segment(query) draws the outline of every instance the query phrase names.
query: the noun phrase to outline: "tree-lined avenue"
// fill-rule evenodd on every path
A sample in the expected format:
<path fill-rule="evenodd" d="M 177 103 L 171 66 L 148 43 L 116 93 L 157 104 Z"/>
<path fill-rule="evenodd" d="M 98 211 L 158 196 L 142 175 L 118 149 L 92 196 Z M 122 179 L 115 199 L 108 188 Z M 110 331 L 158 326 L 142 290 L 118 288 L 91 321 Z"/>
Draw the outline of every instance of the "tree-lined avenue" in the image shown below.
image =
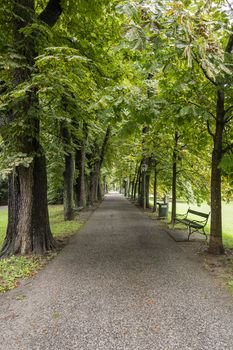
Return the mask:
<path fill-rule="evenodd" d="M 175 349 L 184 350 L 232 349 L 233 319 L 233 306 L 231 297 L 204 269 L 197 256 L 187 254 L 183 246 L 174 242 L 158 225 L 120 195 L 113 194 L 108 196 L 77 235 L 73 237 L 68 245 L 47 267 L 31 280 L 15 290 L 0 296 L 0 308 L 1 350 L 34 350 L 39 349 L 48 350 L 153 350 Z"/>

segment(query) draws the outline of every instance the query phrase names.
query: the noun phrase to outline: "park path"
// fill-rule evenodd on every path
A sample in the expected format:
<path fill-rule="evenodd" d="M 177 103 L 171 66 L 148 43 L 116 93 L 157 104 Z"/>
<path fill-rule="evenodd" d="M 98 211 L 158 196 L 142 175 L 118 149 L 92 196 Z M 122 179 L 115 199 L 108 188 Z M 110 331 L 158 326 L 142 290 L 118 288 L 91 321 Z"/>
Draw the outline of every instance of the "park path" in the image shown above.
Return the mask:
<path fill-rule="evenodd" d="M 126 200 L 119 195 L 109 195 L 94 213 L 79 233 L 74 236 L 62 252 L 42 271 L 25 285 L 0 297 L 0 350 L 74 350 L 189 350 L 214 350 L 233 349 L 233 301 L 226 291 L 219 289 L 217 283 L 203 268 L 198 259 L 188 255 L 180 245 L 175 242 L 150 219 Z"/>

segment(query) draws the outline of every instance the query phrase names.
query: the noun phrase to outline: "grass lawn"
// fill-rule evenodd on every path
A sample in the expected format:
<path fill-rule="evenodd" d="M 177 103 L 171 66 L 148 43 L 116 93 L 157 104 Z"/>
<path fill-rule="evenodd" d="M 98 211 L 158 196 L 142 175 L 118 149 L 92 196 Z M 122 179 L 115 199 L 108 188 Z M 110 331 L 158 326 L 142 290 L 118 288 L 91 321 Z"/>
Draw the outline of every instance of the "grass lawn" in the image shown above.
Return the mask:
<path fill-rule="evenodd" d="M 20 257 L 14 256 L 10 258 L 4 259 L 0 259 L 0 292 L 4 292 L 15 287 L 19 283 L 20 279 L 30 276 L 34 274 L 49 260 L 53 257 L 53 253 L 46 257 L 33 256 L 25 257 Z M 49 212 L 51 229 L 54 237 L 63 238 L 71 235 L 78 231 L 78 229 L 82 226 L 82 222 L 78 218 L 72 221 L 64 221 L 63 214 L 63 205 L 55 205 L 49 207 Z M 0 245 L 1 247 L 5 236 L 7 224 L 7 209 L 0 210 Z"/>

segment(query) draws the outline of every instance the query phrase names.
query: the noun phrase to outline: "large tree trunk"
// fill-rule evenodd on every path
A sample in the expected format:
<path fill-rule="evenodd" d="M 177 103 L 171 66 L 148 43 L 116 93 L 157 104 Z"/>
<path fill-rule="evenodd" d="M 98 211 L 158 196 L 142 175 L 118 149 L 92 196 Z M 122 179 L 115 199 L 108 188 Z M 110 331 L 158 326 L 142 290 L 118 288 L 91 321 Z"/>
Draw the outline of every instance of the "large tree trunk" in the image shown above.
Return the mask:
<path fill-rule="evenodd" d="M 57 247 L 57 245 L 53 238 L 50 230 L 49 221 L 47 201 L 47 182 L 45 158 L 42 154 L 41 156 L 36 156 L 34 160 L 28 168 L 22 166 L 17 169 L 15 174 L 10 176 L 9 183 L 8 217 L 8 224 L 6 237 L 2 248 L 1 255 L 3 257 L 9 256 L 13 254 L 29 254 L 31 253 L 42 254 Z"/>
<path fill-rule="evenodd" d="M 27 167 L 21 166 L 16 167 L 15 173 L 11 175 L 9 180 L 8 223 L 6 237 L 0 255 L 4 257 L 16 254 L 42 253 L 55 248 L 56 244 L 52 237 L 49 225 L 48 209 L 47 204 L 47 182 L 45 157 L 39 144 L 39 122 L 38 115 L 34 115 L 38 109 L 38 101 L 35 89 L 27 93 L 22 101 L 16 102 L 10 115 L 9 124 L 13 119 L 23 121 L 23 127 L 16 139 L 11 139 L 11 143 L 15 141 L 19 148 L 19 152 L 25 153 L 33 158 L 32 162 Z M 18 54 L 25 57 L 27 65 L 15 68 L 13 72 L 12 82 L 15 87 L 24 82 L 30 80 L 31 76 L 32 70 L 26 67 L 33 67 L 36 54 L 34 36 L 24 36 L 22 29 L 26 26 L 32 24 L 34 12 L 34 1 L 28 0 L 15 0 L 13 7 L 13 43 L 15 48 L 18 49 Z M 50 0 L 47 5 L 46 9 L 41 13 L 41 19 L 48 24 L 53 26 L 61 13 L 60 0 Z M 31 133 L 30 137 L 27 135 L 29 129 Z M 22 136 L 25 131 L 26 129 L 26 136 Z"/>
<path fill-rule="evenodd" d="M 214 139 L 214 146 L 212 154 L 212 161 L 211 184 L 211 224 L 210 231 L 209 252 L 213 254 L 223 254 L 224 252 L 223 244 L 222 239 L 222 220 L 221 197 L 221 175 L 220 160 L 221 162 L 223 152 L 222 147 L 222 143 L 224 127 L 224 90 L 219 89 L 217 93 L 217 100 L 216 121 L 216 125 Z"/>

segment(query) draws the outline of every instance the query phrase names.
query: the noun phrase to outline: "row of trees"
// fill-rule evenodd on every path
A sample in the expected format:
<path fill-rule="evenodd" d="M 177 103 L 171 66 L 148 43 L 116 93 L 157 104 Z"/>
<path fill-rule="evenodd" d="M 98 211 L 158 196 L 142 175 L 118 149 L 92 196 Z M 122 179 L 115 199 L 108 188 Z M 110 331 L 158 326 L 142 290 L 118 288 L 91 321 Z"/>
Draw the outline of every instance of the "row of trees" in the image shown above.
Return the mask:
<path fill-rule="evenodd" d="M 1 9 L 0 18 L 2 36 L 1 41 L 1 129 L 2 142 L 1 146 L 2 174 L 9 177 L 9 211 L 7 232 L 1 255 L 6 256 L 13 254 L 43 253 L 56 248 L 56 243 L 52 236 L 49 224 L 47 196 L 47 169 L 49 173 L 49 190 L 63 188 L 64 214 L 66 220 L 72 220 L 74 206 L 85 206 L 101 199 L 100 170 L 103 162 L 110 133 L 110 123 L 111 115 L 106 113 L 104 97 L 104 89 L 116 83 L 120 76 L 120 69 L 116 70 L 116 60 L 112 51 L 112 43 L 118 40 L 117 30 L 110 35 L 113 26 L 117 27 L 109 1 L 96 1 L 92 9 L 85 1 L 76 1 L 62 2 L 58 0 L 43 1 L 18 0 L 11 2 L 6 1 Z"/>
<path fill-rule="evenodd" d="M 232 8 L 228 2 L 210 2 L 206 3 L 199 1 L 155 4 L 149 1 L 143 3 L 141 10 L 142 15 L 136 23 L 140 30 L 134 27 L 131 32 L 137 47 L 142 46 L 140 60 L 141 67 L 144 72 L 145 85 L 144 94 L 139 107 L 133 103 L 131 113 L 142 125 L 136 137 L 137 140 L 141 138 L 141 144 L 136 152 L 127 155 L 135 160 L 127 165 L 123 162 L 120 178 L 128 177 L 130 186 L 135 188 L 131 194 L 134 198 L 138 184 L 139 199 L 141 202 L 146 188 L 148 206 L 149 178 L 153 170 L 154 176 L 154 196 L 156 201 L 156 192 L 158 176 L 160 172 L 161 184 L 166 192 L 172 192 L 172 221 L 176 214 L 176 203 L 177 189 L 180 196 L 199 201 L 208 200 L 211 204 L 211 227 L 209 249 L 210 253 L 219 254 L 223 253 L 221 210 L 222 192 L 225 198 L 232 198 L 232 152 L 233 148 L 232 119 L 232 57 L 233 39 L 231 21 Z M 145 185 L 143 184 L 144 178 L 140 172 L 141 164 L 146 164 L 148 168 Z"/>
<path fill-rule="evenodd" d="M 210 248 L 211 253 L 222 253 L 221 209 L 222 175 L 227 190 L 232 180 L 232 77 L 231 72 L 233 39 L 230 19 L 224 5 L 228 2 L 213 1 L 205 3 L 201 1 L 174 2 L 146 0 L 140 2 L 111 0 L 97 1 L 90 6 L 88 1 L 32 0 L 5 1 L 0 10 L 0 21 L 2 36 L 0 40 L 1 56 L 0 120 L 1 134 L 1 173 L 9 179 L 9 217 L 6 237 L 2 250 L 2 257 L 14 254 L 43 253 L 56 247 L 49 225 L 47 195 L 48 186 L 50 199 L 56 198 L 62 192 L 65 220 L 73 219 L 74 207 L 84 207 L 102 199 L 102 190 L 113 175 L 120 181 L 129 177 L 129 191 L 133 197 L 139 192 L 143 198 L 143 188 L 149 189 L 150 177 L 153 170 L 155 201 L 157 194 L 157 182 L 164 193 L 173 188 L 173 218 L 175 214 L 176 188 L 181 195 L 192 196 L 200 201 L 206 199 L 211 189 L 211 208 L 212 214 Z M 148 166 L 147 176 L 140 181 L 142 163 Z M 211 164 L 212 169 L 210 185 L 208 168 Z"/>

